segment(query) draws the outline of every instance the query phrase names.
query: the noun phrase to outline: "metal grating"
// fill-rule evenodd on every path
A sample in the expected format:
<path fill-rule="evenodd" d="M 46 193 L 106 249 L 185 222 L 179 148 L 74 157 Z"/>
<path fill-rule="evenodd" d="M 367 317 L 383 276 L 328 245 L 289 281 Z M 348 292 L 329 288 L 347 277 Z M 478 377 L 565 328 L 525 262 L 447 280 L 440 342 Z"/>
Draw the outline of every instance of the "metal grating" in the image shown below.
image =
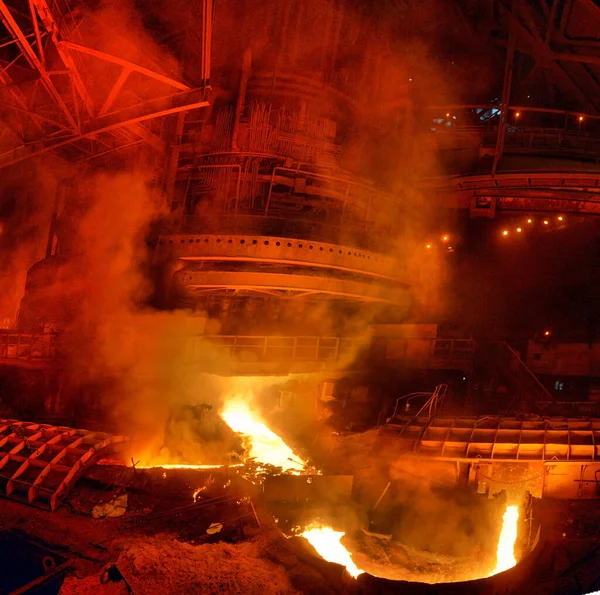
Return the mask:
<path fill-rule="evenodd" d="M 95 462 L 102 451 L 125 441 L 126 436 L 116 436 L 104 433 L 51 425 L 0 419 L 0 494 L 12 499 L 48 509 L 55 510 L 81 475 Z"/>
<path fill-rule="evenodd" d="M 554 419 L 522 420 L 514 418 L 489 416 L 478 418 L 473 417 L 435 418 L 424 417 L 414 418 L 395 418 L 393 423 L 383 426 L 382 431 L 398 442 L 401 449 L 439 459 L 458 460 L 476 460 L 533 461 L 594 462 L 600 460 L 600 419 Z"/>

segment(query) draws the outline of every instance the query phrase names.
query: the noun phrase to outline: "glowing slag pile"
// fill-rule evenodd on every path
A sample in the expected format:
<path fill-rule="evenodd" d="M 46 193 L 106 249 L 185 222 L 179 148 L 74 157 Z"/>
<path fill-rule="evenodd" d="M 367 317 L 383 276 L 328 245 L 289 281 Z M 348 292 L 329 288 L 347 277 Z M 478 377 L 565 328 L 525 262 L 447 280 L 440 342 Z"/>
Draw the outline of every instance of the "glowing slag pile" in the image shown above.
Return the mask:
<path fill-rule="evenodd" d="M 303 531 L 300 535 L 309 541 L 309 542 L 323 559 L 345 566 L 349 574 L 355 578 L 364 572 L 356 566 L 349 551 L 339 542 L 345 533 L 341 532 L 335 531 L 330 527 L 312 525 Z"/>
<path fill-rule="evenodd" d="M 232 430 L 243 435 L 248 458 L 253 459 L 259 463 L 280 467 L 285 471 L 295 474 L 300 474 L 308 464 L 291 450 L 277 434 L 270 430 L 258 414 L 250 409 L 245 401 L 238 399 L 227 401 L 221 414 L 222 418 Z"/>
<path fill-rule="evenodd" d="M 516 565 L 516 561 L 514 553 L 514 548 L 517 537 L 517 526 L 519 515 L 519 511 L 518 506 L 509 505 L 504 513 L 502 527 L 498 543 L 497 552 L 497 559 L 496 566 L 492 573 L 492 575 L 502 572 Z"/>

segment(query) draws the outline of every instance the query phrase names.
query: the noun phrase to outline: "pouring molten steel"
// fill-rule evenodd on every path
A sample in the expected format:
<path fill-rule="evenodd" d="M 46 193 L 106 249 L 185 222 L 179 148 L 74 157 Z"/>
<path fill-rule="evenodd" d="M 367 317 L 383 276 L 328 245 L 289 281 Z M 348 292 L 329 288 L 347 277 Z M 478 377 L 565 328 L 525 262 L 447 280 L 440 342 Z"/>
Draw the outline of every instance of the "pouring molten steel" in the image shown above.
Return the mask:
<path fill-rule="evenodd" d="M 353 561 L 351 553 L 342 545 L 340 540 L 346 533 L 335 531 L 330 527 L 315 525 L 311 525 L 300 534 L 303 538 L 307 539 L 320 556 L 327 561 L 336 563 L 344 566 L 350 575 L 356 578 L 365 571 L 359 569 Z"/>
<path fill-rule="evenodd" d="M 514 548 L 517 537 L 517 526 L 519 515 L 519 511 L 518 506 L 509 505 L 504 513 L 502 527 L 498 543 L 497 552 L 497 559 L 496 566 L 492 573 L 494 575 L 504 571 L 516 565 L 516 561 L 514 553 Z"/>
<path fill-rule="evenodd" d="M 258 414 L 252 411 L 246 402 L 239 399 L 227 401 L 221 414 L 222 418 L 232 430 L 243 435 L 245 446 L 248 451 L 248 458 L 254 459 L 260 463 L 281 467 L 286 472 L 301 475 L 308 463 L 294 453 L 290 447 L 276 434 L 270 430 Z"/>

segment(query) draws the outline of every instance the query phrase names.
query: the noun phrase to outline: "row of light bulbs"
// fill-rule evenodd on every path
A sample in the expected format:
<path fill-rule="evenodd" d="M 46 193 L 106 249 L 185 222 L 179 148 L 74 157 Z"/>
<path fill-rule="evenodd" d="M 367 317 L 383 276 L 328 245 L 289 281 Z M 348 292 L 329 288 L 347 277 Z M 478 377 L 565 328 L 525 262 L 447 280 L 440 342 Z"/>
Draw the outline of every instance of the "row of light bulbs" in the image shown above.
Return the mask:
<path fill-rule="evenodd" d="M 440 240 L 442 243 L 447 245 L 447 250 L 450 252 L 454 251 L 453 247 L 449 244 L 450 240 L 450 234 L 445 234 L 441 236 Z M 427 250 L 432 249 L 434 242 L 428 241 L 425 246 Z M 550 226 L 550 219 L 543 219 L 541 223 L 545 226 Z M 533 225 L 535 221 L 531 218 L 526 219 L 526 225 Z M 504 229 L 501 236 L 506 237 L 510 234 L 510 230 Z M 522 233 L 525 227 L 519 226 L 514 229 L 518 233 Z M 559 214 L 556 218 L 558 222 L 563 222 L 565 217 Z"/>
<path fill-rule="evenodd" d="M 507 228 L 502 231 L 502 236 L 507 237 L 510 233 L 510 232 Z M 544 219 L 541 223 L 545 226 L 549 226 L 550 224 L 550 220 L 548 219 Z M 558 215 L 556 219 L 560 222 L 564 221 L 564 217 L 562 215 Z M 524 229 L 520 226 L 519 226 L 514 230 L 518 233 L 521 233 Z M 531 225 L 534 223 L 534 219 L 528 218 L 527 221 L 527 225 Z"/>
<path fill-rule="evenodd" d="M 519 111 L 515 111 L 517 112 L 513 112 L 514 114 L 515 119 L 518 120 L 521 116 L 521 112 Z M 584 121 L 584 117 L 583 115 L 579 115 L 578 117 L 577 115 L 577 120 L 580 124 Z M 456 116 L 451 115 L 449 112 L 445 114 L 447 120 L 448 118 L 456 119 Z"/>

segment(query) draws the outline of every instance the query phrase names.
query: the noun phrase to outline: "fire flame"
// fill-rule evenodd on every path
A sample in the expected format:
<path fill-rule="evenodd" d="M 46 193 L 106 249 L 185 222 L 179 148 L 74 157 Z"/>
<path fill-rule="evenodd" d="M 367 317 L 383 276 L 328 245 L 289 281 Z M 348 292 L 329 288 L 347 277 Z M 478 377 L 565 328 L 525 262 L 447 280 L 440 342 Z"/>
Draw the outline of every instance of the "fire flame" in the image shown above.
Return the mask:
<path fill-rule="evenodd" d="M 222 418 L 233 431 L 244 435 L 249 458 L 252 458 L 261 463 L 280 467 L 291 473 L 300 474 L 308 464 L 295 453 L 279 436 L 269 429 L 259 415 L 251 410 L 245 401 L 238 399 L 227 401 L 221 414 Z"/>
<path fill-rule="evenodd" d="M 201 486 L 203 487 L 198 487 L 193 493 L 193 501 L 196 502 L 199 496 L 202 491 L 206 490 L 206 486 Z"/>
<path fill-rule="evenodd" d="M 312 525 L 301 533 L 301 536 L 308 540 L 309 542 L 321 557 L 328 561 L 343 565 L 351 576 L 356 578 L 365 571 L 359 569 L 353 561 L 351 553 L 342 545 L 340 540 L 346 533 L 335 531 L 330 527 Z"/>
<path fill-rule="evenodd" d="M 516 565 L 516 561 L 514 553 L 514 548 L 517 537 L 517 526 L 519 515 L 519 511 L 518 506 L 508 505 L 503 515 L 503 521 L 497 549 L 497 560 L 495 568 L 492 575 L 502 572 Z"/>

